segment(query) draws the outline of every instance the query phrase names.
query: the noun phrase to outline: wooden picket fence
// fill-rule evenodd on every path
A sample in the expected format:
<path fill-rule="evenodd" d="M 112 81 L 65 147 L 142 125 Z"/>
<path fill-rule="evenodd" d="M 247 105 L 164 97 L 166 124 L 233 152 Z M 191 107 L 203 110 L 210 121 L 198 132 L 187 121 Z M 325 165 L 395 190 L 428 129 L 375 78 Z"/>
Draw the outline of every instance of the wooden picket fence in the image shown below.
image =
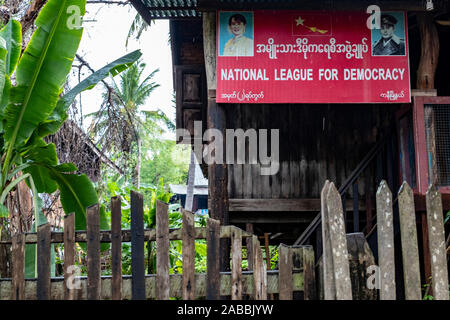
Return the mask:
<path fill-rule="evenodd" d="M 347 241 L 341 198 L 334 184 L 326 181 L 321 193 L 322 236 L 323 242 L 323 254 L 322 258 L 323 272 L 323 294 L 325 300 L 352 300 L 352 287 L 348 256 Z M 394 243 L 394 215 L 392 194 L 386 182 L 382 180 L 376 194 L 378 253 L 378 283 L 380 300 L 396 300 L 396 293 Z M 409 300 L 422 300 L 419 256 L 413 191 L 405 181 L 399 191 L 397 199 L 398 203 L 405 298 Z M 428 233 L 428 241 L 430 256 L 433 298 L 437 300 L 449 300 L 449 287 L 442 200 L 442 196 L 435 186 L 430 186 L 426 195 L 426 202 Z"/>
<path fill-rule="evenodd" d="M 280 299 L 292 299 L 294 292 L 303 292 L 304 299 L 315 299 L 314 253 L 311 246 L 290 247 L 281 245 L 279 249 L 280 262 L 278 270 L 267 270 L 258 237 L 234 226 L 221 226 L 218 220 L 207 219 L 207 227 L 194 227 L 194 214 L 183 210 L 183 227 L 179 229 L 169 229 L 168 204 L 157 201 L 156 212 L 156 229 L 144 229 L 143 195 L 131 191 L 131 230 L 121 230 L 121 199 L 116 197 L 111 199 L 111 230 L 100 230 L 99 206 L 95 205 L 86 209 L 87 231 L 75 231 L 75 218 L 73 214 L 66 216 L 64 220 L 64 232 L 52 232 L 49 224 L 39 226 L 36 233 L 17 234 L 10 240 L 1 240 L 0 245 L 12 245 L 12 279 L 0 279 L 0 299 L 15 299 L 66 300 L 83 299 L 95 300 L 104 299 L 120 300 L 125 299 L 168 299 L 172 297 L 179 297 L 186 300 L 199 298 L 218 299 L 223 296 L 233 299 L 251 298 L 257 300 L 263 300 L 274 296 Z M 64 243 L 64 277 L 51 277 L 51 243 Z M 170 240 L 182 240 L 182 274 L 169 274 L 169 244 Z M 25 244 L 37 244 L 37 279 L 24 279 Z M 207 274 L 195 274 L 195 239 L 207 239 Z M 157 253 L 157 275 L 145 275 L 144 246 L 145 241 L 156 241 Z M 75 250 L 75 243 L 86 243 L 87 257 L 87 276 L 80 277 L 74 274 Z M 221 239 L 231 239 L 231 272 L 220 272 L 220 247 Z M 112 276 L 101 276 L 101 243 L 111 243 Z M 122 242 L 131 242 L 131 276 L 122 275 Z M 250 259 L 253 271 L 242 271 L 242 257 L 243 240 L 248 250 L 247 258 Z M 79 288 L 74 287 L 74 280 L 78 281 Z"/>

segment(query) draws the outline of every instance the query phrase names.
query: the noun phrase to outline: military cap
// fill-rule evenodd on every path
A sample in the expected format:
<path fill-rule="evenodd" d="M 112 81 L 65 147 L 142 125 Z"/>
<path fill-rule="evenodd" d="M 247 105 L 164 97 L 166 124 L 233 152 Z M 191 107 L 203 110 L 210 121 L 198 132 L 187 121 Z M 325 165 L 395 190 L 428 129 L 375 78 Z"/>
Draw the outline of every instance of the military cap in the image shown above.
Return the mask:
<path fill-rule="evenodd" d="M 394 16 L 387 14 L 382 14 L 381 17 L 381 24 L 386 24 L 394 26 L 397 22 L 397 20 Z"/>

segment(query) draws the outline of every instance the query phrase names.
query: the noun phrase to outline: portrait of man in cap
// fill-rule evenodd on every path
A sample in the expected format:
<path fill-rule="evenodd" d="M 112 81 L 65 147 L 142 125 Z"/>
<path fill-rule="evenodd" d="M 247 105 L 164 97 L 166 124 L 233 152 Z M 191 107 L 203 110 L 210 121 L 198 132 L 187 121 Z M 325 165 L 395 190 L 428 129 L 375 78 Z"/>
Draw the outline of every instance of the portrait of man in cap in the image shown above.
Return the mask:
<path fill-rule="evenodd" d="M 378 40 L 372 41 L 372 56 L 391 56 L 396 55 L 401 56 L 406 54 L 404 35 L 404 23 L 402 17 L 401 21 L 392 14 L 382 14 L 381 19 L 380 30 L 374 29 L 372 31 L 372 40 L 374 40 L 374 32 L 379 32 L 378 37 L 375 37 Z M 402 30 L 395 30 L 400 29 Z"/>

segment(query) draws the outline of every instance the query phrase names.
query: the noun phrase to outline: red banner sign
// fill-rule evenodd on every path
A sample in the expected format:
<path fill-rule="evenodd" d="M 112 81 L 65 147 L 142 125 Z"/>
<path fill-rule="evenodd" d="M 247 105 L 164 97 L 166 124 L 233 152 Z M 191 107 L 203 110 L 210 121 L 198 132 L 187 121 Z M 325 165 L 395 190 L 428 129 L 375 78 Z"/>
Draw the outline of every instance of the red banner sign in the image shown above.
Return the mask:
<path fill-rule="evenodd" d="M 378 17 L 378 24 L 374 29 L 369 28 L 372 17 L 364 12 L 331 12 L 295 11 L 219 11 L 217 15 L 217 102 L 222 103 L 402 103 L 411 101 L 406 16 L 405 12 L 382 12 Z"/>

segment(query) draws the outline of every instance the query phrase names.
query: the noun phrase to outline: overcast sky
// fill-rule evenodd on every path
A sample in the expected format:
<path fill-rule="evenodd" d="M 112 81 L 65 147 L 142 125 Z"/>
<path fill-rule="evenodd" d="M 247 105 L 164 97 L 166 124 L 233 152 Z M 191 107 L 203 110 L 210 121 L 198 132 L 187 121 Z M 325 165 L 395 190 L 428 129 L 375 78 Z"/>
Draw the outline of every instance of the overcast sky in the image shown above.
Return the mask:
<path fill-rule="evenodd" d="M 83 36 L 78 53 L 96 70 L 124 55 L 137 49 L 141 49 L 143 61 L 147 64 L 144 76 L 146 76 L 152 71 L 158 68 L 161 70 L 154 76 L 154 81 L 160 85 L 150 96 L 143 109 L 148 110 L 162 109 L 170 119 L 175 120 L 175 109 L 172 104 L 173 85 L 172 78 L 171 53 L 169 40 L 169 25 L 168 20 L 158 20 L 144 33 L 138 42 L 131 38 L 126 49 L 125 44 L 129 28 L 136 14 L 135 8 L 112 5 L 108 6 L 88 4 L 85 19 Z M 93 89 L 82 94 L 83 115 L 98 110 L 101 103 L 101 93 L 104 87 L 101 83 Z M 85 73 L 82 79 L 90 74 L 84 67 Z M 77 76 L 71 79 L 71 83 L 78 81 Z M 88 124 L 84 120 L 85 129 Z M 116 82 L 120 76 L 115 76 Z M 93 19 L 97 21 L 88 21 Z M 79 62 L 75 61 L 75 65 Z"/>

